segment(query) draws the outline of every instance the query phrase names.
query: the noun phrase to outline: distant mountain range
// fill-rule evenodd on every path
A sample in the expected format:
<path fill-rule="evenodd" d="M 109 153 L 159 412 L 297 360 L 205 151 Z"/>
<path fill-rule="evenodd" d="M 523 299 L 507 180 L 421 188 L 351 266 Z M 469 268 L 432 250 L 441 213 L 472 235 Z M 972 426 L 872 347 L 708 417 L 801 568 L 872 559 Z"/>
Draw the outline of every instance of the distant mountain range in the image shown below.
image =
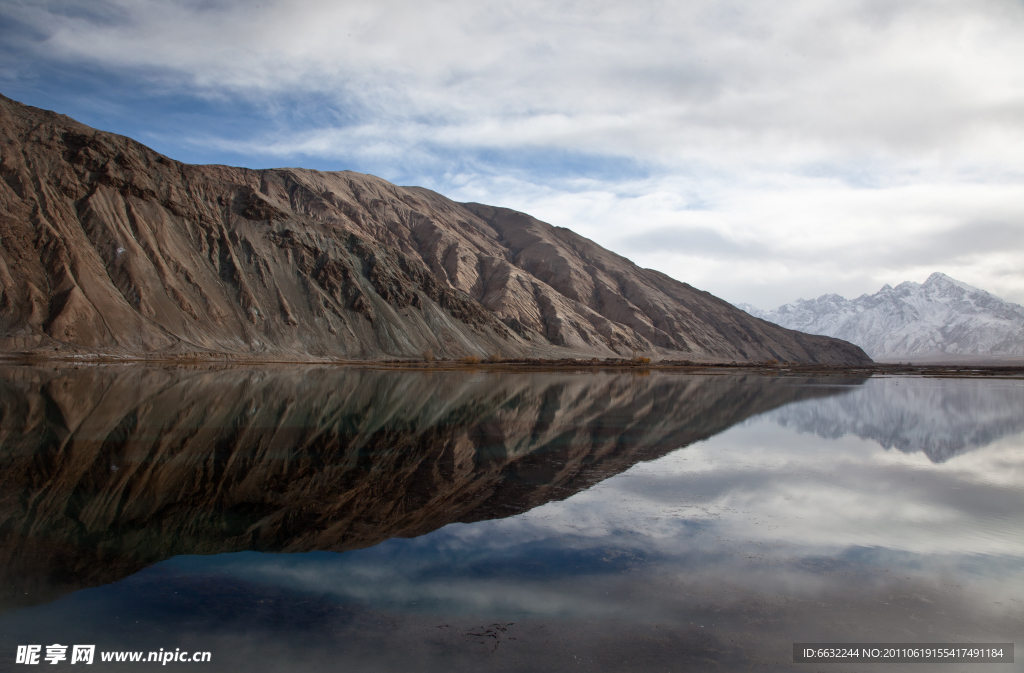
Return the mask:
<path fill-rule="evenodd" d="M 874 359 L 918 358 L 927 359 L 984 357 L 1003 358 L 1024 356 L 1024 308 L 940 273 L 933 273 L 923 284 L 909 281 L 892 288 L 887 284 L 877 293 L 850 300 L 836 294 L 827 294 L 811 300 L 799 300 L 767 312 L 748 304 L 736 305 L 750 314 L 781 326 L 805 332 L 836 337 L 859 345 Z"/>
<path fill-rule="evenodd" d="M 644 269 L 577 234 L 512 210 L 450 200 L 427 189 L 397 186 L 370 175 L 291 168 L 259 170 L 182 164 L 127 138 L 90 128 L 64 116 L 0 98 L 0 350 L 45 354 L 182 355 L 231 353 L 248 357 L 373 359 L 393 357 L 623 357 L 639 352 L 653 357 L 709 362 L 781 360 L 855 365 L 869 360 L 860 348 L 839 340 L 795 332 L 759 321 L 724 301 L 656 271 Z"/>

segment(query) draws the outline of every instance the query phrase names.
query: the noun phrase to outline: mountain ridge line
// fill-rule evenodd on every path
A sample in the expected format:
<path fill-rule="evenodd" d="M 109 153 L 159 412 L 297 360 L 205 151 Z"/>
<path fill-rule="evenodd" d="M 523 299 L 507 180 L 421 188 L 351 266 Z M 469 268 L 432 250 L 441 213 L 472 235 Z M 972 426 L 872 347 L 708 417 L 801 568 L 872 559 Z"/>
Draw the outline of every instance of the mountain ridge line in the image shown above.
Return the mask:
<path fill-rule="evenodd" d="M 58 114 L 0 98 L 0 351 L 45 355 L 176 357 L 202 353 L 259 358 L 377 360 L 392 358 L 618 358 L 642 356 L 699 363 L 780 361 L 839 365 L 871 362 L 860 348 L 839 340 L 791 331 L 752 317 L 724 301 L 655 270 L 644 269 L 568 229 L 553 226 L 513 210 L 473 203 L 460 204 L 421 187 L 399 187 L 379 178 L 348 171 L 330 173 L 306 169 L 257 169 L 179 163 L 129 138 L 96 130 Z"/>

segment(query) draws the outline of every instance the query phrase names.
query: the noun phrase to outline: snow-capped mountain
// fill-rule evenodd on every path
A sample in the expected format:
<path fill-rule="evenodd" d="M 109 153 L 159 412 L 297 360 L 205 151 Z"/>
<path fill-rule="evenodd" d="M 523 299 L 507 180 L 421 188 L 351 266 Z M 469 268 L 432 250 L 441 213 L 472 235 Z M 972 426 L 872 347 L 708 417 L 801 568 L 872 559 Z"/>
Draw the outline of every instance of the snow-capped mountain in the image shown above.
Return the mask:
<path fill-rule="evenodd" d="M 886 284 L 879 292 L 849 300 L 836 294 L 827 294 L 812 300 L 800 300 L 769 311 L 762 311 L 746 303 L 737 306 L 755 316 L 782 326 L 804 332 L 841 338 L 862 347 L 873 359 L 909 356 L 969 356 L 1014 357 L 1024 356 L 1024 307 L 1003 300 L 996 296 L 940 273 L 933 273 L 923 284 L 910 281 L 892 287 Z"/>

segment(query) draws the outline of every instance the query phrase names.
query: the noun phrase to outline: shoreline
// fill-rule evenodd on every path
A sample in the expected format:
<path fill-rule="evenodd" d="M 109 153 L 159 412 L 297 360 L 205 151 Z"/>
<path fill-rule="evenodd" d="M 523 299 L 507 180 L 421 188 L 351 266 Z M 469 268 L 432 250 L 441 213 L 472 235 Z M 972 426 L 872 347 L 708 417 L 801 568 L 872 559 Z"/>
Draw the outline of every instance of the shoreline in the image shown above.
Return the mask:
<path fill-rule="evenodd" d="M 297 366 L 360 367 L 401 371 L 485 371 L 504 372 L 629 371 L 640 373 L 659 371 L 698 374 L 733 374 L 744 373 L 779 376 L 841 376 L 846 377 L 905 376 L 1024 379 L 1024 365 L 987 364 L 883 363 L 844 365 L 759 362 L 699 362 L 683 360 L 664 360 L 645 362 L 646 357 L 635 360 L 623 359 L 571 358 L 551 359 L 533 358 L 438 360 L 429 361 L 397 358 L 368 360 L 237 356 L 232 354 L 204 354 L 145 356 L 80 355 L 23 352 L 0 354 L 0 365 L 20 366 L 145 365 L 180 367 L 228 367 Z"/>

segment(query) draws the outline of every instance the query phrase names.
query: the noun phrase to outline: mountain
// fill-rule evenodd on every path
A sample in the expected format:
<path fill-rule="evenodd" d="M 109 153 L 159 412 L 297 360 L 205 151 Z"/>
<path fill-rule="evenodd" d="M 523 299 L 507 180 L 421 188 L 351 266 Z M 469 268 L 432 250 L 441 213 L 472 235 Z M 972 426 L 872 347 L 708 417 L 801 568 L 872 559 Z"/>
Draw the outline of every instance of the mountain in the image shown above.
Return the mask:
<path fill-rule="evenodd" d="M 940 273 L 933 273 L 923 284 L 907 281 L 893 288 L 887 284 L 877 293 L 849 300 L 835 294 L 826 294 L 812 300 L 799 300 L 770 311 L 761 311 L 747 304 L 737 305 L 752 315 L 791 329 L 840 338 L 861 346 L 872 358 L 893 359 L 900 357 L 939 358 L 956 356 L 1024 357 L 1024 308 Z"/>
<path fill-rule="evenodd" d="M 884 448 L 909 453 L 921 452 L 933 462 L 940 463 L 963 453 L 988 446 L 999 439 L 1024 433 L 1024 386 L 993 386 L 991 380 L 900 378 L 873 378 L 843 394 L 801 402 L 770 412 L 767 416 L 782 426 L 830 439 L 851 435 L 876 442 Z"/>
<path fill-rule="evenodd" d="M 262 357 L 371 359 L 385 357 L 418 357 L 426 351 L 445 358 L 492 355 L 548 357 L 628 355 L 635 350 L 655 357 L 701 361 L 762 361 L 767 359 L 844 364 L 869 361 L 861 349 L 837 340 L 802 334 L 757 320 L 719 299 L 658 272 L 642 268 L 572 232 L 508 209 L 455 202 L 423 188 L 399 187 L 365 174 L 285 168 L 270 170 L 181 164 L 125 137 L 94 130 L 70 118 L 0 98 L 0 349 L 38 352 L 185 355 L 199 353 L 230 353 Z"/>
<path fill-rule="evenodd" d="M 63 593 L 120 579 L 150 564 L 180 554 L 208 554 L 249 550 L 284 552 L 341 551 L 371 546 L 392 537 L 416 537 L 448 524 L 512 516 L 545 503 L 566 498 L 642 461 L 652 460 L 784 404 L 836 394 L 837 386 L 788 379 L 785 386 L 766 376 L 693 376 L 596 373 L 586 377 L 565 373 L 388 372 L 370 369 L 304 366 L 214 369 L 123 366 L 0 368 L 0 568 L 0 610 L 50 600 Z M 864 380 L 829 379 L 854 386 Z"/>

